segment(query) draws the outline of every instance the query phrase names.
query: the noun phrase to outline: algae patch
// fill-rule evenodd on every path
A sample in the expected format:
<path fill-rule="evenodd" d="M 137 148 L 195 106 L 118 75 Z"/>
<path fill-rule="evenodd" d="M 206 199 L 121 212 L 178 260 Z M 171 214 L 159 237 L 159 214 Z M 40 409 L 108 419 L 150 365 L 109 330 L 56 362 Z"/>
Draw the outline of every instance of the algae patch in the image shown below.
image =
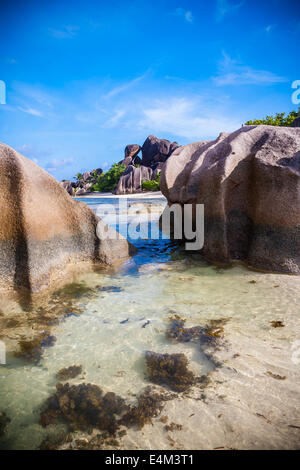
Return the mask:
<path fill-rule="evenodd" d="M 29 361 L 37 363 L 41 359 L 43 348 L 53 346 L 56 341 L 55 336 L 51 335 L 49 331 L 44 331 L 32 339 L 28 340 L 24 339 L 19 341 L 19 351 L 15 352 L 15 357 L 20 357 Z"/>
<path fill-rule="evenodd" d="M 145 352 L 147 372 L 150 381 L 159 385 L 166 385 L 172 390 L 179 392 L 185 391 L 196 382 L 196 378 L 193 372 L 188 369 L 188 361 L 186 357 L 183 353 L 171 354 L 161 354 L 150 351 Z"/>
<path fill-rule="evenodd" d="M 175 340 L 179 342 L 188 342 L 197 340 L 201 343 L 211 343 L 217 346 L 218 340 L 223 339 L 224 331 L 224 325 L 227 323 L 228 319 L 219 319 L 211 320 L 204 326 L 196 326 L 188 328 L 185 327 L 185 320 L 178 315 L 173 315 L 169 320 L 171 324 L 170 325 L 166 332 L 166 337 L 172 340 Z"/>
<path fill-rule="evenodd" d="M 10 418 L 8 418 L 5 412 L 0 412 L 0 438 L 4 435 L 6 428 L 6 427 L 10 422 L 11 421 Z"/>
<path fill-rule="evenodd" d="M 82 366 L 78 366 L 74 365 L 69 367 L 60 369 L 56 375 L 56 376 L 58 379 L 63 381 L 75 378 L 82 373 Z"/>
<path fill-rule="evenodd" d="M 56 392 L 48 398 L 40 414 L 40 423 L 43 427 L 60 422 L 66 423 L 71 431 L 80 430 L 89 432 L 95 428 L 105 432 L 110 436 L 115 436 L 118 430 L 121 438 L 125 430 L 119 430 L 120 426 L 130 427 L 135 426 L 141 429 L 146 423 L 150 423 L 152 418 L 158 416 L 163 408 L 165 401 L 172 399 L 174 395 L 166 394 L 153 390 L 152 387 L 148 387 L 138 396 L 136 405 L 129 404 L 121 397 L 112 392 L 103 393 L 102 389 L 96 385 L 88 383 L 70 386 L 69 383 L 64 384 L 58 383 L 56 386 Z M 43 445 L 47 445 L 46 441 Z"/>

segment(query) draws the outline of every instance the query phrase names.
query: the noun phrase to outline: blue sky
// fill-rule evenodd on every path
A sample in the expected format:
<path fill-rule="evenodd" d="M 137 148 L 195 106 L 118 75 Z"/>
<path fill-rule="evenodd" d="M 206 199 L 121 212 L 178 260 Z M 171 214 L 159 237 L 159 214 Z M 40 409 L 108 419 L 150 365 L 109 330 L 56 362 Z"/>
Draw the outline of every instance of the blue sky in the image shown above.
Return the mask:
<path fill-rule="evenodd" d="M 291 83 L 300 77 L 299 45 L 300 29 L 300 2 L 285 0 L 236 0 L 186 1 L 180 0 L 90 1 L 19 1 L 1 2 L 1 18 L 0 79 L 6 83 L 6 104 L 0 105 L 0 141 L 8 144 L 35 161 L 58 179 L 66 178 L 71 179 L 77 172 L 100 167 L 108 169 L 111 164 L 122 159 L 125 145 L 135 143 L 142 144 L 148 134 L 152 134 L 184 144 L 198 140 L 215 138 L 221 131 L 234 131 L 245 121 L 277 112 L 288 112 L 298 107 L 291 102 Z"/>

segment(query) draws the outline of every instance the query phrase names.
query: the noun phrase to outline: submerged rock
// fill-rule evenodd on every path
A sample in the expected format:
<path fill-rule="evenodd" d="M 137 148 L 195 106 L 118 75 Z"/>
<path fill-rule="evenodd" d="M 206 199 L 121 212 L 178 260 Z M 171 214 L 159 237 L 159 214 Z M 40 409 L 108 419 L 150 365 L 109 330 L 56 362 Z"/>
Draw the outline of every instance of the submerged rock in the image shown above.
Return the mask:
<path fill-rule="evenodd" d="M 216 140 L 208 142 L 198 142 L 181 147 L 173 152 L 172 158 L 167 160 L 161 171 L 160 187 L 169 204 L 176 203 L 204 204 L 204 245 L 202 251 L 206 258 L 213 261 L 225 263 L 239 261 L 258 269 L 285 273 L 300 274 L 300 195 L 299 191 L 300 177 L 300 128 L 265 126 L 245 126 L 231 134 L 221 134 Z"/>
<path fill-rule="evenodd" d="M 112 236 L 105 239 L 106 226 L 86 204 L 74 201 L 57 181 L 32 161 L 24 157 L 8 146 L 0 143 L 0 171 L 1 175 L 0 200 L 0 290 L 19 290 L 23 288 L 33 292 L 43 289 L 55 278 L 64 276 L 68 265 L 80 262 L 111 264 L 118 263 L 126 259 L 130 254 L 131 247 L 123 237 L 116 237 L 116 233 L 113 229 L 108 230 Z"/>
<path fill-rule="evenodd" d="M 161 354 L 150 351 L 146 351 L 145 355 L 146 357 L 146 364 L 149 380 L 154 383 L 160 385 L 166 385 L 171 389 L 178 392 L 182 392 L 188 389 L 192 385 L 196 383 L 196 378 L 192 371 L 188 370 L 188 361 L 186 357 L 183 353 L 171 354 Z"/>

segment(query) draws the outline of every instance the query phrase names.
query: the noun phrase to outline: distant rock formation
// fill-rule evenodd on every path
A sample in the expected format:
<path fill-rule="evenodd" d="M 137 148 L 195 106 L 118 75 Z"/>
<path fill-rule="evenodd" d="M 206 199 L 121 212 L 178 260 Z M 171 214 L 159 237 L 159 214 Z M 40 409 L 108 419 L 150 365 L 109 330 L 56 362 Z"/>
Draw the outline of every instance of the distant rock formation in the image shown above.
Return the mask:
<path fill-rule="evenodd" d="M 75 182 L 71 182 L 68 180 L 64 180 L 59 183 L 65 188 L 68 193 L 72 196 L 76 196 L 85 195 L 90 192 L 92 186 L 96 183 L 98 178 L 103 172 L 102 168 L 98 168 L 89 172 L 84 172 L 82 176 Z"/>
<path fill-rule="evenodd" d="M 214 141 L 193 143 L 177 149 L 162 168 L 160 186 L 169 203 L 181 203 L 204 204 L 205 218 L 205 238 L 202 252 L 209 260 L 225 263 L 240 261 L 256 269 L 300 275 L 300 128 L 265 126 L 260 126 L 245 126 L 231 134 L 222 134 Z"/>
<path fill-rule="evenodd" d="M 144 166 L 136 167 L 129 165 L 126 169 L 121 177 L 117 186 L 114 193 L 118 195 L 123 194 L 130 194 L 142 191 L 142 183 L 149 180 L 153 179 L 153 173 L 154 173 L 152 169 Z"/>
<path fill-rule="evenodd" d="M 160 139 L 150 134 L 145 141 L 142 147 L 137 144 L 130 144 L 125 147 L 124 154 L 124 158 L 119 163 L 126 166 L 125 170 L 114 190 L 115 194 L 130 194 L 142 191 L 142 182 L 155 179 L 160 172 L 164 163 L 179 146 L 177 142 L 172 143 L 165 139 Z M 85 172 L 77 183 L 73 183 L 66 181 L 61 182 L 62 186 L 66 189 L 69 194 L 73 196 L 83 196 L 89 193 L 91 188 L 97 181 L 97 177 L 102 174 L 102 169 L 98 169 L 91 172 Z M 138 157 L 141 150 L 142 152 L 142 158 Z"/>
<path fill-rule="evenodd" d="M 72 196 L 75 196 L 75 190 L 70 181 L 65 180 L 60 183 L 65 190 Z"/>
<path fill-rule="evenodd" d="M 125 148 L 125 158 L 130 157 L 133 159 L 139 153 L 141 149 L 140 145 L 136 144 L 130 144 L 132 145 L 127 145 Z"/>
<path fill-rule="evenodd" d="M 142 191 L 142 184 L 143 182 L 156 179 L 162 168 L 164 163 L 178 146 L 176 142 L 171 143 L 171 142 L 165 139 L 158 139 L 156 136 L 149 135 L 141 148 L 138 144 L 125 146 L 125 158 L 121 163 L 127 167 L 120 179 L 118 184 L 115 190 L 115 194 L 130 194 L 140 192 Z M 142 159 L 137 155 L 142 149 Z"/>
<path fill-rule="evenodd" d="M 53 280 L 64 275 L 66 267 L 70 264 L 80 262 L 111 264 L 118 263 L 125 259 L 129 256 L 131 248 L 125 238 L 115 239 L 106 239 L 97 237 L 104 231 L 106 226 L 86 204 L 75 201 L 68 195 L 66 191 L 55 179 L 33 162 L 6 145 L 0 143 L 0 172 L 1 176 L 0 191 L 0 291 L 27 289 L 31 292 L 39 291 L 45 287 Z M 109 228 L 115 236 L 115 231 Z"/>
<path fill-rule="evenodd" d="M 153 135 L 149 135 L 145 141 L 142 147 L 142 165 L 154 168 L 160 162 L 165 162 L 176 148 L 178 148 L 177 142 L 172 143 L 165 139 L 159 139 Z"/>
<path fill-rule="evenodd" d="M 293 127 L 300 127 L 300 116 L 294 120 L 291 125 Z"/>

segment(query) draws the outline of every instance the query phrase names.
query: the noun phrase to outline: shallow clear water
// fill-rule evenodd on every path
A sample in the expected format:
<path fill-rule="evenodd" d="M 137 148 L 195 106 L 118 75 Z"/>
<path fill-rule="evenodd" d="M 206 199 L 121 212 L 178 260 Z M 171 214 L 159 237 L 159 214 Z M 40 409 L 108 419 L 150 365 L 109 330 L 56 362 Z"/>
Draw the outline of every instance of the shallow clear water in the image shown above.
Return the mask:
<path fill-rule="evenodd" d="M 67 315 L 50 329 L 56 340 L 53 346 L 44 348 L 41 359 L 36 363 L 31 363 L 8 353 L 7 365 L 0 365 L 0 411 L 4 411 L 11 420 L 0 443 L 3 448 L 33 449 L 38 447 L 43 439 L 50 434 L 62 432 L 63 426 L 43 428 L 38 424 L 41 404 L 53 393 L 57 380 L 55 375 L 61 368 L 73 365 L 82 365 L 84 373 L 69 382 L 76 383 L 91 382 L 131 400 L 149 383 L 145 374 L 144 351 L 149 350 L 159 352 L 183 352 L 189 359 L 190 368 L 199 376 L 215 369 L 214 361 L 201 349 L 190 343 L 175 344 L 166 339 L 165 332 L 169 317 L 175 313 L 186 319 L 186 326 L 204 325 L 210 320 L 227 318 L 233 344 L 259 341 L 266 342 L 278 341 L 273 346 L 291 348 L 293 343 L 300 338 L 299 317 L 300 283 L 297 277 L 258 273 L 239 266 L 228 269 L 219 268 L 207 263 L 198 256 L 184 254 L 169 240 L 131 240 L 138 248 L 138 253 L 117 272 L 106 271 L 80 274 L 76 282 L 91 289 L 91 295 L 80 294 L 73 300 L 82 313 Z M 111 203 L 115 205 L 117 200 L 84 199 L 95 211 L 103 204 Z M 285 328 L 272 329 L 270 322 L 275 320 L 280 320 L 287 324 Z M 300 366 L 289 360 L 285 367 L 297 372 Z M 272 364 L 272 352 L 269 345 L 265 352 L 265 357 L 269 355 Z M 164 203 L 157 200 L 144 202 Z M 135 198 L 132 203 L 141 202 Z"/>

